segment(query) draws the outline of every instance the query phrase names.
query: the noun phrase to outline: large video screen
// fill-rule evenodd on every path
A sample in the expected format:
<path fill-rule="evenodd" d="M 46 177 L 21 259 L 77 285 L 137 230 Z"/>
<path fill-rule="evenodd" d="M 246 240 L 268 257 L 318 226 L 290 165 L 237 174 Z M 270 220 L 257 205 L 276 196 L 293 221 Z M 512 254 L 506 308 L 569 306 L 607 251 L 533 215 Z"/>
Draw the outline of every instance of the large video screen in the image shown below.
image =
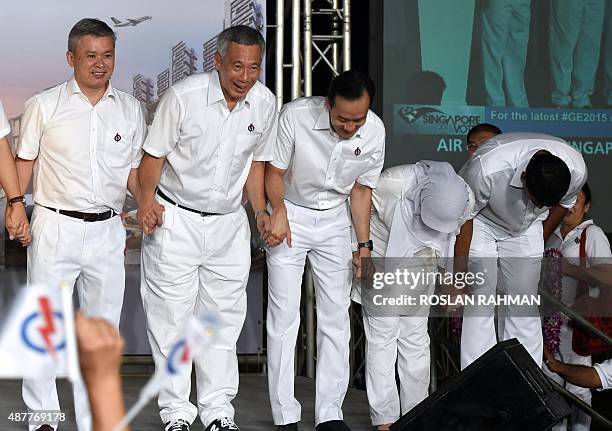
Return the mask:
<path fill-rule="evenodd" d="M 466 161 L 466 132 L 477 123 L 493 123 L 505 132 L 522 131 L 545 133 L 561 137 L 582 153 L 589 169 L 589 180 L 593 193 L 592 217 L 607 232 L 612 231 L 612 203 L 609 198 L 612 187 L 612 31 L 612 0 L 581 1 L 565 0 L 546 1 L 532 0 L 384 0 L 384 46 L 383 115 L 388 135 L 387 166 L 427 159 L 450 161 L 457 169 Z"/>

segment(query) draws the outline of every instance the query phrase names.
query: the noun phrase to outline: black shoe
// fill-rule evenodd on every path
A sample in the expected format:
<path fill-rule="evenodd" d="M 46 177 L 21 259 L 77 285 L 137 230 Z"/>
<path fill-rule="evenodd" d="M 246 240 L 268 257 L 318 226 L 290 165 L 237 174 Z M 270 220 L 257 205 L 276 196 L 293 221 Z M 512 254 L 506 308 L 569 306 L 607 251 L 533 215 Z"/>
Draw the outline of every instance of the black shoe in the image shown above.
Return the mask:
<path fill-rule="evenodd" d="M 167 431 L 190 431 L 190 425 L 186 420 L 182 419 L 177 419 L 177 420 L 166 422 L 164 430 Z"/>
<path fill-rule="evenodd" d="M 232 418 L 226 417 L 222 417 L 216 419 L 208 425 L 205 431 L 239 431 L 239 429 L 234 422 Z"/>
<path fill-rule="evenodd" d="M 318 424 L 315 428 L 316 431 L 351 431 L 347 424 L 342 420 L 332 420 L 324 422 Z"/>
<path fill-rule="evenodd" d="M 47 424 L 43 424 L 43 425 L 36 429 L 36 431 L 54 431 L 53 427 Z"/>
<path fill-rule="evenodd" d="M 276 425 L 276 431 L 298 431 L 298 423 L 296 422 L 297 423 L 292 423 L 280 425 Z"/>

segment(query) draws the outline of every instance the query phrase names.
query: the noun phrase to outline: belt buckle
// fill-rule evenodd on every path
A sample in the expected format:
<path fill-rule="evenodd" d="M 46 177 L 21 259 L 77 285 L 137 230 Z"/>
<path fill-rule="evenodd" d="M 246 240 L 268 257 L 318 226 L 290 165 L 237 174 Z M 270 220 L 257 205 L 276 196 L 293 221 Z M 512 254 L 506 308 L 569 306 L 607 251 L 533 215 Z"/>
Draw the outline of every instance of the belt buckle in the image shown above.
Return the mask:
<path fill-rule="evenodd" d="M 98 221 L 99 214 L 93 213 L 85 213 L 84 216 L 84 221 L 87 222 L 94 222 Z"/>

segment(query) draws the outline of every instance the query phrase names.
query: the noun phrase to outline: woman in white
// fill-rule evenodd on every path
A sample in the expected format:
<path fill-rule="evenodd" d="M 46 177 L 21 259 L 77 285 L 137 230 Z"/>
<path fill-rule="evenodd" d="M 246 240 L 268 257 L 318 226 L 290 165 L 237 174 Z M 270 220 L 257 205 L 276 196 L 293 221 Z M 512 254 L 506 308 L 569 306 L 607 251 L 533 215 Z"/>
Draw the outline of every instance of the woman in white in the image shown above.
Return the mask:
<path fill-rule="evenodd" d="M 377 187 L 373 192 L 373 204 L 370 233 L 374 243 L 372 257 L 402 258 L 398 260 L 385 260 L 385 271 L 389 272 L 391 261 L 394 266 L 393 270 L 407 268 L 413 271 L 437 271 L 437 266 L 448 267 L 446 259 L 452 257 L 455 236 L 473 209 L 474 198 L 468 185 L 455 172 L 451 165 L 445 162 L 422 161 L 412 165 L 403 165 L 387 169 L 381 175 Z M 421 308 L 417 313 L 411 312 L 405 313 L 382 309 L 376 306 L 372 294 L 353 288 L 353 300 L 362 303 L 363 318 L 366 337 L 366 385 L 372 423 L 379 430 L 388 430 L 391 424 L 421 401 L 427 397 L 430 375 L 429 335 L 427 331 L 428 307 Z M 418 292 L 432 293 L 435 286 L 430 283 L 418 287 Z M 398 394 L 395 376 L 396 362 L 400 381 L 400 390 Z"/>
<path fill-rule="evenodd" d="M 562 284 L 562 302 L 569 306 L 573 305 L 576 295 L 576 288 L 580 279 L 591 286 L 591 296 L 597 295 L 599 285 L 612 284 L 612 255 L 609 242 L 603 230 L 591 220 L 585 217 L 591 206 L 591 194 L 588 184 L 585 183 L 577 198 L 576 204 L 569 211 L 561 224 L 546 242 L 546 249 L 558 248 L 566 260 L 564 264 Z M 556 355 L 560 360 L 566 363 L 591 366 L 591 356 L 580 356 L 572 350 L 572 328 L 568 324 L 568 319 L 564 315 L 560 333 L 560 350 Z M 566 419 L 554 427 L 553 431 L 560 431 L 568 429 L 575 431 L 585 431 L 589 429 L 590 423 L 590 417 L 581 410 L 574 406 L 569 426 Z M 587 403 L 591 404 L 591 393 L 588 389 L 566 383 L 566 388 Z M 585 268 L 581 268 L 579 263 L 581 234 L 586 229 L 585 253 L 586 257 Z M 545 372 L 559 383 L 564 384 L 564 379 L 555 373 L 551 372 L 548 367 L 543 367 Z"/>

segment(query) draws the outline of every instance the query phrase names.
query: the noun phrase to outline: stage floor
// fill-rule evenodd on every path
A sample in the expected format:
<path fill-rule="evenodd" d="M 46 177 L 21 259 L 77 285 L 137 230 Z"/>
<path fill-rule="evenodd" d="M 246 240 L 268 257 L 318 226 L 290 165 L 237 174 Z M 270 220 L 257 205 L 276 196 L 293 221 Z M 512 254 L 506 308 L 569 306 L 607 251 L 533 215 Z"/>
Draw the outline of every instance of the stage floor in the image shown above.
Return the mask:
<path fill-rule="evenodd" d="M 233 404 L 236 411 L 235 421 L 242 431 L 274 430 L 268 397 L 266 376 L 259 374 L 241 374 L 239 393 Z M 21 397 L 21 382 L 2 380 L 0 384 L 0 431 L 27 430 L 27 424 L 8 421 L 9 412 L 24 412 L 26 409 Z M 355 431 L 371 431 L 365 390 L 349 389 L 343 407 L 345 421 Z M 314 380 L 297 376 L 295 388 L 296 396 L 302 405 L 302 414 L 301 431 L 309 431 L 314 429 Z M 157 407 L 156 401 L 151 401 L 130 426 L 135 431 L 163 430 Z M 58 429 L 62 431 L 72 431 L 76 430 L 70 385 L 65 381 L 58 381 L 58 389 L 62 411 L 67 412 L 67 421 Z M 138 392 L 149 377 L 128 375 L 123 378 L 125 402 L 128 408 L 135 402 Z M 192 426 L 192 430 L 204 430 L 198 417 Z M 193 395 L 192 402 L 196 402 Z"/>

